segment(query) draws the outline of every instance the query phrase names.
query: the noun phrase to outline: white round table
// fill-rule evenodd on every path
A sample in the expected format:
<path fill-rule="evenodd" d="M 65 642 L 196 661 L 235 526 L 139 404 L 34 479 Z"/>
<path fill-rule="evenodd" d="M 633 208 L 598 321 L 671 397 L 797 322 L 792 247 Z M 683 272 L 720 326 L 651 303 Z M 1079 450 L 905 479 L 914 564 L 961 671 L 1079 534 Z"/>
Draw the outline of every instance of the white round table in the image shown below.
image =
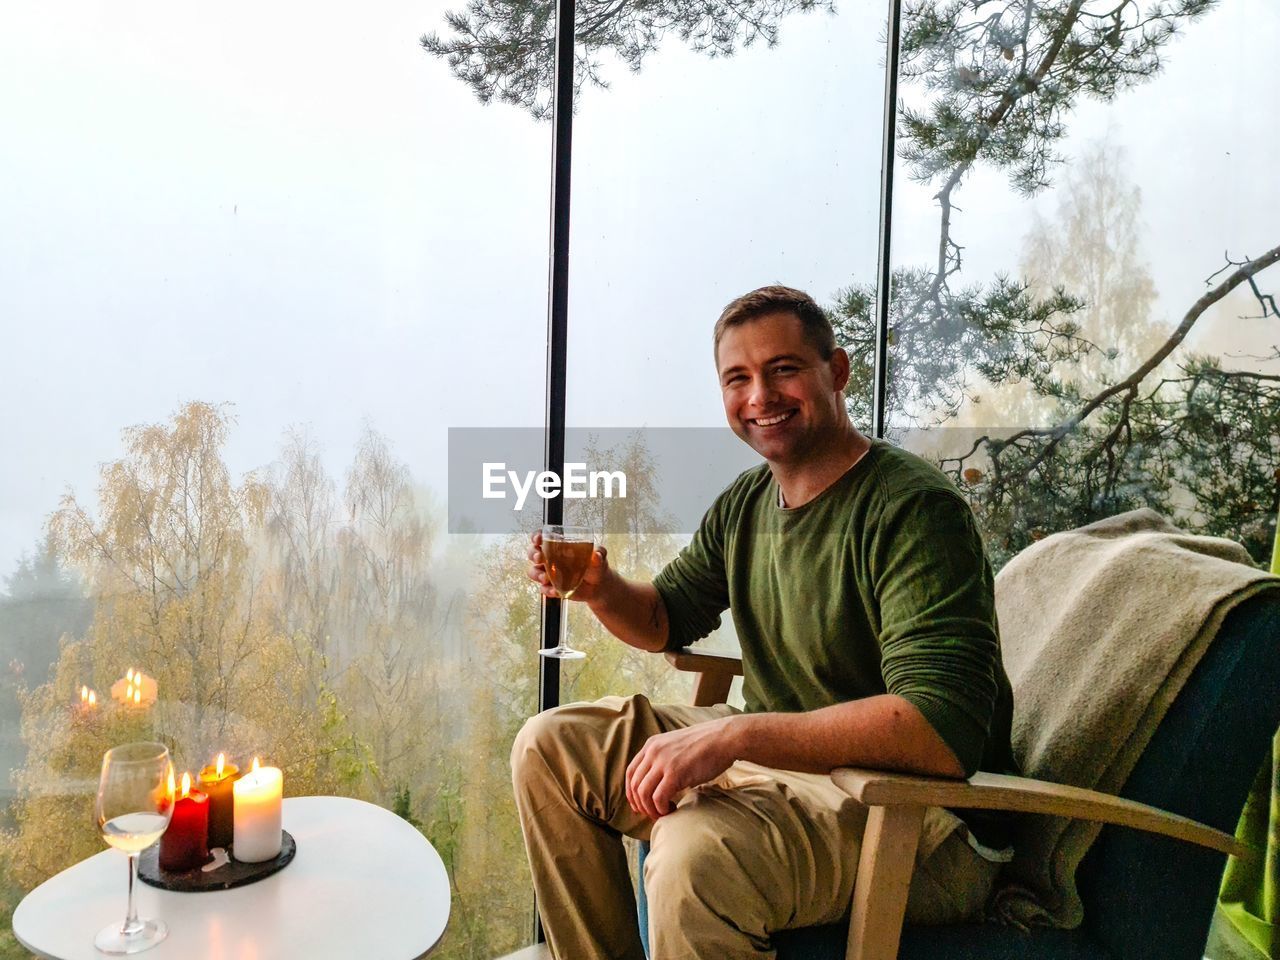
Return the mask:
<path fill-rule="evenodd" d="M 282 823 L 297 842 L 296 858 L 280 872 L 254 884 L 225 891 L 194 893 L 162 891 L 139 881 L 135 894 L 140 917 L 158 917 L 169 925 L 169 936 L 160 945 L 140 955 L 151 960 L 351 960 L 362 957 L 380 960 L 415 960 L 430 951 L 444 932 L 450 908 L 450 887 L 444 864 L 430 843 L 411 825 L 389 811 L 363 801 L 332 797 L 286 798 Z M 113 921 L 123 921 L 127 903 L 126 858 L 115 850 L 106 850 L 49 879 L 26 896 L 12 915 L 15 937 L 36 955 L 54 960 L 105 960 L 92 944 L 97 931 Z"/>

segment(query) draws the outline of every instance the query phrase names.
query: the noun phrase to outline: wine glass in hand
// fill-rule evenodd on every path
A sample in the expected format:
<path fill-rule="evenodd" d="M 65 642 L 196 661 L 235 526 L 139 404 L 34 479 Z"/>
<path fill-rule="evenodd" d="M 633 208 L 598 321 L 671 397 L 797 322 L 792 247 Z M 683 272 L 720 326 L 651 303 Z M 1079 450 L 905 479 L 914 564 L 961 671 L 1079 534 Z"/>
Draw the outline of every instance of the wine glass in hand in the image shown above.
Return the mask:
<path fill-rule="evenodd" d="M 559 596 L 566 600 L 571 598 L 580 585 L 591 563 L 594 550 L 593 534 L 590 528 L 558 525 L 546 525 L 542 528 L 541 547 L 548 580 Z M 538 650 L 541 655 L 561 659 L 578 659 L 586 656 L 583 652 L 570 648 L 567 643 L 568 605 L 561 608 L 559 643 L 556 647 Z"/>
<path fill-rule="evenodd" d="M 168 827 L 174 804 L 173 770 L 167 748 L 161 743 L 141 742 L 126 744 L 109 750 L 104 756 L 96 804 L 97 824 L 106 843 L 127 853 L 129 874 L 128 911 L 125 920 L 102 929 L 94 939 L 98 951 L 113 955 L 135 954 L 155 946 L 167 936 L 167 926 L 158 919 L 138 919 L 134 898 L 138 854 L 158 840 Z"/>

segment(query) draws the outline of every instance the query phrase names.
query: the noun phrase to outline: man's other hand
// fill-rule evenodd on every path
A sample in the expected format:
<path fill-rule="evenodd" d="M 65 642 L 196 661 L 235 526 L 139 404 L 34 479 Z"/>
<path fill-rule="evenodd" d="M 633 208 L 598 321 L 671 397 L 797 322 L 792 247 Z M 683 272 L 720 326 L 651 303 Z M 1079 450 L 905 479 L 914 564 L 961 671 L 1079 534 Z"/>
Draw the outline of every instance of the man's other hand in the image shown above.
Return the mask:
<path fill-rule="evenodd" d="M 572 600 L 589 602 L 595 597 L 601 585 L 611 572 L 607 560 L 607 549 L 602 546 L 596 546 L 592 554 L 591 561 L 580 585 L 574 592 Z M 545 556 L 541 550 L 542 532 L 538 530 L 532 534 L 530 547 L 527 553 L 530 565 L 527 571 L 528 578 L 539 586 L 542 596 L 550 598 L 559 598 L 559 595 L 551 584 L 545 566 Z"/>
<path fill-rule="evenodd" d="M 655 820 L 671 812 L 681 792 L 709 781 L 723 773 L 736 759 L 730 736 L 735 717 L 726 717 L 651 737 L 631 761 L 626 772 L 626 796 L 633 811 Z"/>

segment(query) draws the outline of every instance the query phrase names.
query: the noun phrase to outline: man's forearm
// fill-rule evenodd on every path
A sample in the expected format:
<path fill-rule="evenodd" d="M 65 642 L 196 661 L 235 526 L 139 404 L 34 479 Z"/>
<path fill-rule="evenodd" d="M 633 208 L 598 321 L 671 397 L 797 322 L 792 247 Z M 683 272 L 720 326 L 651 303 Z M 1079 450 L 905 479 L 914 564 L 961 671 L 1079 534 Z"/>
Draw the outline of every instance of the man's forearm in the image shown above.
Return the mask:
<path fill-rule="evenodd" d="M 631 646 L 650 652 L 656 652 L 665 648 L 668 640 L 669 626 L 665 605 L 656 588 L 650 583 L 631 581 L 611 571 L 609 576 L 588 602 L 588 606 L 600 621 L 612 634 Z"/>
<path fill-rule="evenodd" d="M 802 713 L 773 713 L 743 714 L 724 719 L 725 733 L 736 759 L 771 767 L 824 774 L 843 766 L 865 767 L 960 778 L 965 773 L 957 757 L 914 705 L 900 696 L 885 694 Z"/>
<path fill-rule="evenodd" d="M 627 799 L 632 809 L 655 820 L 669 813 L 683 791 L 714 779 L 739 759 L 774 768 L 825 774 L 840 766 L 856 766 L 903 771 L 936 776 L 961 777 L 965 772 L 954 754 L 916 707 L 903 697 L 885 694 L 804 713 L 739 714 L 695 724 L 650 737 L 628 765 L 626 776 Z"/>

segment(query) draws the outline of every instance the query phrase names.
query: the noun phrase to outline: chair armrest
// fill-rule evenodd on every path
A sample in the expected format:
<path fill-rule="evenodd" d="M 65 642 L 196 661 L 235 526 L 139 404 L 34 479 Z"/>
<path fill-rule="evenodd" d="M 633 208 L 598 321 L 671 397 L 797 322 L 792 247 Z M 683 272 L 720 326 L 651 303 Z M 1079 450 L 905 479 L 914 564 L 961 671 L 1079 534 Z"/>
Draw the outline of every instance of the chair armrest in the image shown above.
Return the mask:
<path fill-rule="evenodd" d="M 682 650 L 665 653 L 665 657 L 676 669 L 688 672 L 726 672 L 731 676 L 742 676 L 741 656 L 738 652 L 694 651 L 686 648 Z"/>
<path fill-rule="evenodd" d="M 979 772 L 968 780 L 953 780 L 843 767 L 832 772 L 833 781 L 852 796 L 867 806 L 929 806 L 988 809 L 1058 816 L 1115 824 L 1164 835 L 1239 857 L 1249 855 L 1253 850 L 1231 835 L 1189 819 L 1141 803 L 1085 789 L 1026 778 Z"/>
<path fill-rule="evenodd" d="M 734 676 L 742 676 L 741 654 L 726 652 L 693 652 L 686 649 L 665 654 L 667 660 L 678 670 L 696 673 L 693 702 L 694 706 L 708 706 L 725 702 Z"/>

